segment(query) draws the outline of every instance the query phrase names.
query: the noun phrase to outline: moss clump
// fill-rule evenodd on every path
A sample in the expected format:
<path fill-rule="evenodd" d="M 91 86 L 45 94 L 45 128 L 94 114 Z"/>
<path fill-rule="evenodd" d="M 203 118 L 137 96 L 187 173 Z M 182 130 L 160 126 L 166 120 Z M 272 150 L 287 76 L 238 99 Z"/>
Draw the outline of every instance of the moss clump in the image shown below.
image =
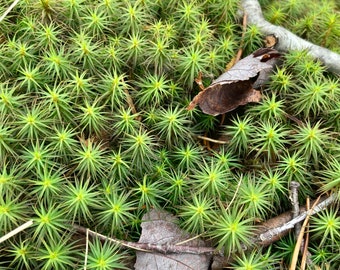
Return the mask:
<path fill-rule="evenodd" d="M 180 216 L 182 227 L 194 233 L 203 233 L 227 252 L 240 252 L 234 267 L 245 265 L 263 265 L 256 253 L 245 254 L 241 251 L 244 244 L 248 244 L 255 220 L 269 218 L 289 209 L 286 190 L 293 179 L 301 184 L 301 201 L 308 196 L 316 197 L 319 191 L 339 190 L 339 178 L 340 86 L 337 78 L 303 52 L 286 53 L 283 65 L 275 71 L 268 86 L 264 88 L 264 100 L 258 104 L 250 104 L 228 115 L 224 127 L 218 127 L 219 119 L 202 114 L 198 109 L 190 112 L 184 109 L 198 89 L 193 81 L 199 72 L 217 77 L 236 53 L 241 41 L 242 28 L 237 18 L 238 0 L 157 1 L 26 0 L 19 3 L 0 25 L 0 236 L 32 218 L 35 225 L 0 246 L 1 267 L 11 269 L 76 269 L 84 266 L 84 248 L 72 231 L 72 224 L 87 226 L 105 235 L 133 241 L 138 240 L 142 213 L 153 207 L 164 208 Z M 305 1 L 261 1 L 266 3 L 265 14 L 270 21 L 280 23 L 313 42 L 339 51 L 339 7 L 331 1 L 305 5 Z M 339 227 L 339 220 L 335 207 L 313 219 L 311 251 L 314 262 L 321 265 L 331 263 L 334 268 L 338 267 Z M 123 269 L 128 255 L 110 244 L 91 239 L 87 266 L 96 269 Z M 288 237 L 272 248 L 261 251 L 269 265 L 288 264 L 291 250 Z M 263 45 L 259 29 L 251 25 L 245 31 L 244 54 L 248 54 Z M 206 134 L 217 136 L 218 131 L 227 137 L 228 143 L 211 151 L 197 139 L 197 135 Z M 0 8 L 1 15 L 13 1 L 5 0 Z M 286 114 L 301 119 L 294 123 Z M 276 255 L 284 252 L 285 262 Z"/>

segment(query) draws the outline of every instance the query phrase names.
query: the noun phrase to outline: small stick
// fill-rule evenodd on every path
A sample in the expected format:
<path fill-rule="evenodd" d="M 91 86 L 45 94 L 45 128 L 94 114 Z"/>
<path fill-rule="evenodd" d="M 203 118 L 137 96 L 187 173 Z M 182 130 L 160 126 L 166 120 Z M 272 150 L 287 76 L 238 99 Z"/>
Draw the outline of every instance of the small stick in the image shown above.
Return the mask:
<path fill-rule="evenodd" d="M 315 202 L 312 207 L 310 211 L 307 211 L 307 214 L 300 231 L 295 247 L 292 259 L 291 265 L 289 270 L 294 270 L 296 269 L 297 261 L 301 245 L 304 233 L 306 227 L 310 217 L 313 213 L 313 209 L 317 206 L 318 201 L 319 203 L 320 196 Z"/>
<path fill-rule="evenodd" d="M 12 237 L 20 232 L 24 230 L 32 225 L 33 225 L 33 220 L 31 220 L 21 225 L 15 229 L 6 234 L 0 238 L 0 243 L 1 243 Z"/>
<path fill-rule="evenodd" d="M 89 239 L 89 231 L 90 230 L 86 229 L 86 246 L 85 251 L 84 266 L 84 270 L 88 269 L 87 268 L 88 253 Z"/>
<path fill-rule="evenodd" d="M 277 26 L 272 24 L 265 20 L 258 0 L 240 0 L 241 10 L 249 15 L 248 20 L 248 24 L 257 26 L 260 31 L 263 35 L 269 35 L 275 33 L 275 35 L 279 41 L 276 46 L 276 49 L 280 51 L 293 51 L 300 50 L 298 51 L 306 50 L 308 54 L 315 58 L 319 60 L 331 71 L 336 74 L 340 74 L 340 54 L 331 51 L 323 47 L 318 46 L 303 39 L 295 35 L 291 32 L 281 26 Z"/>
<path fill-rule="evenodd" d="M 308 250 L 309 238 L 309 222 L 307 225 L 307 229 L 306 233 L 305 242 L 303 249 L 302 257 L 301 261 L 301 265 L 300 270 L 305 270 L 307 263 L 309 267 L 312 268 L 313 263 L 310 257 L 312 256 Z M 307 198 L 306 205 L 306 209 L 309 210 L 310 210 L 310 202 L 309 198 Z"/>
<path fill-rule="evenodd" d="M 232 199 L 228 205 L 225 210 L 227 211 L 230 207 L 235 199 L 240 187 L 242 180 L 242 176 L 239 181 L 235 192 Z"/>
<path fill-rule="evenodd" d="M 290 194 L 289 198 L 291 202 L 292 206 L 293 219 L 294 218 L 295 218 L 299 215 L 300 209 L 298 199 L 298 190 L 300 185 L 298 182 L 294 181 L 292 181 L 290 185 Z M 295 232 L 296 238 L 299 234 L 301 229 L 301 225 L 302 224 L 298 223 L 294 225 L 295 229 Z"/>
<path fill-rule="evenodd" d="M 98 233 L 89 229 L 87 233 L 93 237 L 97 237 L 103 241 L 107 240 L 115 243 L 122 246 L 145 252 L 157 252 L 162 254 L 173 253 L 203 254 L 216 254 L 217 250 L 212 247 L 182 246 L 177 244 L 169 244 L 137 243 L 114 239 Z M 313 206 L 310 210 L 304 212 L 294 219 L 293 219 L 286 223 L 282 226 L 271 229 L 265 232 L 260 234 L 257 239 L 254 239 L 254 243 L 261 245 L 270 238 L 276 235 L 286 231 L 294 227 L 295 224 L 305 219 L 302 229 L 299 236 L 297 245 L 301 246 L 301 240 L 307 223 L 310 216 L 321 211 L 326 208 L 329 204 L 333 203 L 337 198 L 336 193 L 331 195 L 319 204 L 317 199 Z M 87 230 L 87 228 L 77 225 L 73 225 L 73 228 L 79 232 L 85 234 Z"/>
<path fill-rule="evenodd" d="M 136 250 L 146 252 L 158 252 L 163 254 L 172 253 L 178 253 L 199 254 L 212 254 L 216 252 L 216 249 L 212 247 L 188 246 L 183 246 L 175 244 L 162 244 L 142 243 L 130 242 L 116 239 L 108 237 L 91 230 L 75 224 L 72 226 L 78 231 L 84 233 L 88 230 L 89 235 L 93 236 L 105 241 L 106 240 L 110 241 L 122 246 Z"/>
<path fill-rule="evenodd" d="M 228 143 L 227 141 L 217 140 L 210 138 L 205 136 L 197 135 L 197 138 L 201 139 L 205 141 L 209 141 L 217 144 L 224 144 Z"/>
<path fill-rule="evenodd" d="M 175 244 L 177 245 L 182 245 L 186 243 L 196 239 L 204 235 L 205 234 L 207 233 L 205 232 L 202 233 L 197 235 L 196 235 L 191 238 L 189 238 L 185 240 L 178 243 Z"/>
<path fill-rule="evenodd" d="M 287 113 L 285 113 L 285 116 L 296 123 L 297 124 L 299 125 L 297 126 L 304 126 L 304 123 L 300 120 L 294 116 L 291 115 Z"/>
<path fill-rule="evenodd" d="M 191 246 L 179 245 L 180 243 L 171 244 L 170 243 L 166 244 L 140 243 L 131 242 L 110 238 L 106 236 L 81 226 L 73 224 L 73 228 L 80 233 L 86 234 L 86 232 L 93 237 L 97 237 L 101 240 L 104 241 L 108 240 L 124 247 L 133 249 L 145 252 L 157 252 L 163 254 L 174 253 L 203 254 L 215 254 L 219 251 L 212 247 L 205 247 Z M 268 230 L 263 233 L 260 233 L 257 237 L 253 239 L 254 244 L 263 245 L 271 239 L 277 235 L 281 235 L 285 232 L 294 227 L 295 224 L 305 219 L 304 224 L 300 233 L 298 241 L 302 236 L 309 218 L 312 215 L 321 211 L 336 200 L 338 195 L 333 194 L 327 198 L 320 203 L 319 204 L 317 199 L 316 201 L 311 209 L 307 211 L 305 211 L 295 218 L 286 223 L 282 226 L 273 228 Z M 181 243 L 185 243 L 187 241 L 185 240 L 181 242 Z M 241 182 L 240 180 L 238 185 L 239 187 Z M 299 244 L 301 247 L 301 241 Z"/>
<path fill-rule="evenodd" d="M 0 22 L 4 19 L 13 8 L 17 5 L 20 0 L 15 0 L 10 6 L 4 13 L 0 18 Z"/>
<path fill-rule="evenodd" d="M 294 228 L 295 224 L 304 220 L 307 216 L 308 215 L 313 215 L 321 211 L 327 207 L 329 205 L 337 200 L 337 194 L 334 193 L 331 195 L 323 201 L 321 202 L 313 208 L 307 211 L 305 211 L 295 218 L 284 224 L 282 226 L 273 228 L 266 231 L 257 236 L 257 240 L 254 241 L 258 243 L 261 245 L 261 243 L 266 243 L 270 242 L 271 239 L 279 235 L 281 235 L 291 229 Z"/>

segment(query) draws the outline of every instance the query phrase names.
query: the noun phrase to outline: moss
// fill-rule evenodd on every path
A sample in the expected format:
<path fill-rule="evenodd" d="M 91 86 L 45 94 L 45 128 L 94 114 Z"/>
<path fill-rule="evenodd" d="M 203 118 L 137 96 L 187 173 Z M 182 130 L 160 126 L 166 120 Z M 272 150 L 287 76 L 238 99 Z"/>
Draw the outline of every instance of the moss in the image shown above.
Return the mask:
<path fill-rule="evenodd" d="M 189 101 L 199 90 L 194 81 L 199 72 L 203 72 L 205 84 L 222 73 L 236 54 L 242 39 L 242 28 L 237 17 L 238 1 L 232 0 L 161 1 L 141 0 L 132 1 L 108 0 L 28 0 L 20 2 L 0 24 L 0 235 L 8 232 L 29 219 L 35 219 L 35 225 L 0 246 L 1 267 L 13 269 L 78 269 L 84 261 L 84 249 L 73 237 L 72 223 L 95 228 L 99 233 L 134 241 L 139 237 L 141 215 L 154 206 L 177 213 L 184 229 L 213 238 L 217 246 L 231 252 L 240 249 L 247 243 L 255 220 L 269 218 L 289 209 L 287 189 L 292 180 L 300 182 L 300 200 L 339 189 L 339 172 L 340 90 L 338 78 L 303 52 L 287 52 L 281 67 L 274 72 L 269 83 L 263 89 L 264 97 L 260 104 L 250 104 L 228 114 L 222 126 L 219 118 L 203 115 L 199 110 L 185 111 Z M 266 19 L 284 26 L 310 41 L 339 52 L 340 13 L 335 1 L 267 1 L 261 1 Z M 330 258 L 340 244 L 338 234 L 325 231 L 328 217 L 338 226 L 339 220 L 335 207 L 313 219 L 313 235 L 310 251 L 315 262 L 321 266 L 330 262 L 337 268 L 337 261 Z M 96 240 L 90 244 L 89 265 L 95 269 L 125 268 L 119 261 L 128 254 L 118 252 L 115 246 L 100 243 Z M 263 252 L 274 266 L 280 251 L 284 254 L 284 266 L 289 264 L 291 253 L 290 237 Z M 248 54 L 262 46 L 262 37 L 258 27 L 250 26 L 246 30 L 243 45 L 244 53 Z M 253 252 L 239 255 L 234 265 L 263 265 L 257 255 Z M 198 139 L 197 134 L 217 138 L 221 135 L 227 143 L 212 150 Z M 4 0 L 0 8 L 1 15 L 13 1 Z"/>

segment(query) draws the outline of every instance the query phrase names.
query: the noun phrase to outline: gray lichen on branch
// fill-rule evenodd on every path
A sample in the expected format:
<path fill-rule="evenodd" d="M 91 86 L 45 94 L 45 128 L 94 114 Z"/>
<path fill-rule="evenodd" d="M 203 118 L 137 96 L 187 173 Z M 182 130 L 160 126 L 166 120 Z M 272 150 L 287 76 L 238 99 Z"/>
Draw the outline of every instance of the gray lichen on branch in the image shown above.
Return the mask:
<path fill-rule="evenodd" d="M 244 13 L 248 15 L 248 23 L 257 26 L 264 35 L 275 34 L 279 41 L 275 48 L 281 51 L 300 50 L 306 50 L 310 55 L 324 64 L 328 69 L 330 71 L 337 74 L 340 74 L 340 55 L 326 48 L 316 45 L 301 38 L 291 32 L 283 27 L 274 25 L 264 19 L 261 8 L 260 3 L 256 0 L 242 0 L 241 3 L 243 16 Z"/>
<path fill-rule="evenodd" d="M 265 228 L 263 232 L 257 232 L 257 239 L 254 241 L 259 245 L 266 246 L 274 242 L 277 238 L 277 236 L 282 236 L 295 226 L 298 222 L 299 223 L 304 220 L 309 215 L 313 215 L 323 210 L 338 199 L 337 193 L 334 193 L 328 197 L 323 198 L 315 207 L 309 210 L 305 210 L 296 217 L 292 219 L 287 222 L 285 222 L 280 226 L 276 226 L 269 229 L 270 226 L 262 224 L 263 228 Z M 285 218 L 280 218 L 283 220 Z M 287 213 L 283 214 L 286 215 Z"/>
<path fill-rule="evenodd" d="M 256 235 L 253 239 L 253 243 L 259 246 L 267 246 L 276 241 L 284 235 L 296 225 L 302 221 L 308 216 L 314 215 L 325 209 L 330 205 L 337 201 L 338 197 L 337 193 L 334 193 L 328 197 L 323 197 L 320 201 L 316 201 L 316 205 L 312 209 L 308 210 L 303 208 L 303 211 L 296 217 L 292 219 L 291 212 L 285 212 L 279 217 L 272 218 L 258 226 L 259 229 L 255 233 Z M 157 252 L 163 254 L 177 253 L 200 254 L 217 254 L 218 252 L 214 247 L 179 245 L 175 243 L 156 244 L 150 243 L 139 243 L 120 240 L 106 236 L 81 226 L 74 224 L 72 226 L 74 230 L 82 234 L 86 234 L 87 233 L 93 237 L 97 237 L 103 241 L 107 240 L 123 247 L 146 252 Z"/>

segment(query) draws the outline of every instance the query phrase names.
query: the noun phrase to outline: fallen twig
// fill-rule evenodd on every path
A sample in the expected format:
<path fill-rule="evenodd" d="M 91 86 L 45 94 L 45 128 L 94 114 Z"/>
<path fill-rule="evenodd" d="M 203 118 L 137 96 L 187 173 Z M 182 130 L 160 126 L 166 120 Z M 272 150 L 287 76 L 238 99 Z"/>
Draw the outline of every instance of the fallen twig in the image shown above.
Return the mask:
<path fill-rule="evenodd" d="M 87 268 L 88 253 L 89 241 L 89 231 L 90 230 L 86 229 L 86 244 L 85 251 L 84 266 L 84 270 L 88 269 Z"/>
<path fill-rule="evenodd" d="M 202 254 L 216 254 L 219 252 L 214 247 L 210 247 L 190 246 L 175 244 L 163 244 L 141 243 L 131 242 L 108 237 L 99 233 L 78 225 L 73 225 L 73 228 L 77 231 L 83 234 L 89 233 L 87 234 L 93 237 L 97 237 L 102 240 L 105 241 L 105 240 L 110 241 L 127 248 L 131 248 L 135 250 L 146 252 L 157 252 L 163 254 L 175 253 Z M 299 223 L 307 217 L 319 212 L 335 201 L 337 197 L 336 194 L 332 194 L 332 195 L 326 198 L 310 210 L 306 210 L 295 218 L 290 220 L 289 221 L 278 227 L 268 229 L 264 224 L 260 225 L 262 232 L 258 231 L 258 235 L 253 239 L 254 243 L 260 246 L 264 246 L 274 242 L 273 239 L 280 239 L 276 236 L 281 236 L 287 232 L 291 229 L 294 228 L 295 224 Z M 290 213 L 285 213 L 285 220 L 289 214 L 290 218 Z M 269 224 L 271 220 L 267 220 L 266 224 Z"/>
<path fill-rule="evenodd" d="M 309 238 L 309 222 L 307 225 L 305 236 L 305 243 L 303 247 L 302 257 L 301 262 L 300 270 L 305 270 L 306 266 L 307 265 L 308 265 L 308 269 L 312 269 L 313 263 L 311 258 L 311 254 L 308 250 Z M 309 198 L 307 198 L 306 207 L 307 211 L 310 210 L 310 203 Z"/>
<path fill-rule="evenodd" d="M 317 205 L 318 201 L 319 202 L 320 196 L 315 202 L 310 210 L 305 211 L 307 212 L 306 218 L 305 218 L 299 234 L 297 240 L 294 251 L 290 268 L 290 270 L 294 270 L 296 269 L 298 257 L 303 239 L 304 234 L 306 226 L 309 221 L 309 219 L 313 212 L 313 210 Z"/>
<path fill-rule="evenodd" d="M 299 215 L 300 211 L 299 203 L 298 198 L 298 189 L 300 185 L 298 182 L 294 181 L 292 181 L 290 185 L 290 194 L 289 198 L 292 204 L 292 208 L 293 218 L 295 218 Z M 299 223 L 295 224 L 295 232 L 296 238 L 299 234 L 301 229 L 301 225 L 302 224 Z"/>
<path fill-rule="evenodd" d="M 278 38 L 278 42 L 275 48 L 282 51 L 299 50 L 305 50 L 313 57 L 319 60 L 331 71 L 337 74 L 340 74 L 340 55 L 325 48 L 314 44 L 303 39 L 297 36 L 291 32 L 284 28 L 279 26 L 274 25 L 265 20 L 263 16 L 260 4 L 257 0 L 242 0 L 241 3 L 243 10 L 243 15 L 244 13 L 248 14 L 248 23 L 251 24 L 256 25 L 264 35 L 268 35 L 273 34 Z"/>
<path fill-rule="evenodd" d="M 0 18 L 0 22 L 4 19 L 13 8 L 17 5 L 20 0 L 15 0 L 4 13 Z"/>
<path fill-rule="evenodd" d="M 287 113 L 285 113 L 285 116 L 297 124 L 298 126 L 303 127 L 305 124 L 300 120 L 298 118 Z"/>
<path fill-rule="evenodd" d="M 236 198 L 237 195 L 242 182 L 242 178 L 241 176 L 238 182 L 236 190 L 230 202 L 226 208 L 225 211 L 229 211 L 228 210 Z"/>
<path fill-rule="evenodd" d="M 134 249 L 139 251 L 148 252 L 158 252 L 163 254 L 174 253 L 202 254 L 212 254 L 216 252 L 216 249 L 211 247 L 187 246 L 183 245 L 183 246 L 175 244 L 162 244 L 140 243 L 132 242 L 111 238 L 81 226 L 77 225 L 72 225 L 78 232 L 85 233 L 88 229 L 88 234 L 93 237 L 97 237 L 102 240 L 107 240 L 123 246 L 125 247 Z"/>
<path fill-rule="evenodd" d="M 33 220 L 31 220 L 21 225 L 15 229 L 6 234 L 0 238 L 0 243 L 1 243 L 12 237 L 18 233 L 24 230 L 32 225 L 33 225 Z"/>
<path fill-rule="evenodd" d="M 202 140 L 212 142 L 218 144 L 225 144 L 229 142 L 226 141 L 213 139 L 205 136 L 197 135 L 197 138 L 202 139 Z"/>
<path fill-rule="evenodd" d="M 255 240 L 255 243 L 259 245 L 267 245 L 273 242 L 273 239 L 276 239 L 288 232 L 290 229 L 294 228 L 295 224 L 296 224 L 304 220 L 307 216 L 308 215 L 313 215 L 319 212 L 327 207 L 327 206 L 336 201 L 338 195 L 334 193 L 322 201 L 312 209 L 311 210 L 307 210 L 303 212 L 295 218 L 283 223 L 281 226 L 272 228 L 268 230 L 264 231 L 264 229 L 261 230 L 264 232 L 260 232 Z M 267 221 L 266 224 L 269 224 L 269 221 Z"/>

